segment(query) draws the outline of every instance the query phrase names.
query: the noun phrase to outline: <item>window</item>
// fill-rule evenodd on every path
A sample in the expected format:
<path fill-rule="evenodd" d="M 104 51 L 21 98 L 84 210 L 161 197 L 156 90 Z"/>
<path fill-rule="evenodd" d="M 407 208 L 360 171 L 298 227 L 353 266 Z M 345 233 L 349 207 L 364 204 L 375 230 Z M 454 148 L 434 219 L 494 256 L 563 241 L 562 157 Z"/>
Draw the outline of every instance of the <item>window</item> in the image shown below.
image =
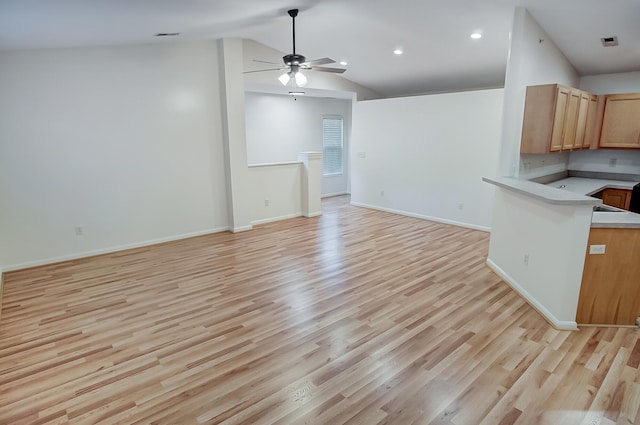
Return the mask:
<path fill-rule="evenodd" d="M 325 117 L 323 120 L 323 175 L 334 175 L 343 173 L 343 117 Z"/>

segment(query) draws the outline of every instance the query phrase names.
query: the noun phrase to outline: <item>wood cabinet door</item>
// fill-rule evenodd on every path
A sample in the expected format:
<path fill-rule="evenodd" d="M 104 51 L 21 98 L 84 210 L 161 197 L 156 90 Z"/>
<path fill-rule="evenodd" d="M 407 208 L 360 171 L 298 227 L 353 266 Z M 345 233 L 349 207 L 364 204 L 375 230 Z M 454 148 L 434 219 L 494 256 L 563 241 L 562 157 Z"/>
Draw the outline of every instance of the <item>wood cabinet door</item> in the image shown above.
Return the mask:
<path fill-rule="evenodd" d="M 589 93 L 583 92 L 579 92 L 579 105 L 577 117 L 576 132 L 573 149 L 581 149 L 585 143 L 586 129 L 589 106 L 590 97 Z"/>
<path fill-rule="evenodd" d="M 589 95 L 588 109 L 587 114 L 585 126 L 585 135 L 583 143 L 583 148 L 597 147 L 598 143 L 598 131 L 597 131 L 599 122 L 598 117 L 598 97 L 595 95 Z"/>
<path fill-rule="evenodd" d="M 640 93 L 631 93 L 629 94 L 607 95 L 605 99 L 604 115 L 599 147 L 640 148 Z"/>
<path fill-rule="evenodd" d="M 637 281 L 640 274 L 640 229 L 610 228 L 591 228 L 589 238 L 588 245 L 605 245 L 605 254 L 589 254 L 589 247 L 587 250 L 577 310 L 576 321 L 580 324 L 634 325 L 636 317 L 640 317 L 640 286 Z"/>
<path fill-rule="evenodd" d="M 615 189 L 609 188 L 604 190 L 602 196 L 602 200 L 604 204 L 619 208 L 628 210 L 630 202 L 631 194 L 631 190 L 621 189 Z"/>
<path fill-rule="evenodd" d="M 550 151 L 560 151 L 563 147 L 563 138 L 565 126 L 566 111 L 570 95 L 570 89 L 564 87 L 558 86 L 557 91 L 556 101 L 550 147 Z"/>
<path fill-rule="evenodd" d="M 564 132 L 563 137 L 562 150 L 570 150 L 574 148 L 575 143 L 579 108 L 580 104 L 580 91 L 576 90 L 571 90 L 569 93 L 568 101 L 566 109 L 564 124 Z"/>

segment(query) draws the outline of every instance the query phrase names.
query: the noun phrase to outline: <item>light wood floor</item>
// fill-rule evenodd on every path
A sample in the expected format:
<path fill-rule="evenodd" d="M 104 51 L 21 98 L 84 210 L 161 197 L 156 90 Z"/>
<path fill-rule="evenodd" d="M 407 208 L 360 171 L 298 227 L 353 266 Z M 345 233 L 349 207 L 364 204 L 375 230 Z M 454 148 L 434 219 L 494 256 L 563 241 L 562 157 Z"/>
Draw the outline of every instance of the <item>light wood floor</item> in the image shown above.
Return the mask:
<path fill-rule="evenodd" d="M 585 328 L 578 332 L 556 331 L 484 265 L 489 241 L 486 233 L 350 206 L 346 197 L 325 200 L 321 218 L 295 219 L 264 225 L 242 234 L 223 233 L 6 274 L 3 312 L 0 321 L 0 424 L 120 423 L 137 424 L 467 424 L 640 424 L 640 333 L 635 329 Z"/>

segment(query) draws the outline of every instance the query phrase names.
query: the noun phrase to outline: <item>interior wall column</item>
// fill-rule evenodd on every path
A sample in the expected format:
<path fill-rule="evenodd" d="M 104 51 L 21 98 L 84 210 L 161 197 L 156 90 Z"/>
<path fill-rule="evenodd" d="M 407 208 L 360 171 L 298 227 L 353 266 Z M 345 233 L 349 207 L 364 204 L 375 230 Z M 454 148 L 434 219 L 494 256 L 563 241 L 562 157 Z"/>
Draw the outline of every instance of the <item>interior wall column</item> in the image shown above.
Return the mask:
<path fill-rule="evenodd" d="M 321 191 L 322 169 L 322 152 L 303 152 L 298 154 L 298 160 L 303 163 L 302 184 L 302 215 L 305 217 L 313 217 L 321 215 Z"/>
<path fill-rule="evenodd" d="M 228 211 L 231 231 L 236 232 L 252 229 L 249 197 L 250 192 L 249 181 L 249 171 L 247 159 L 244 93 L 243 60 L 243 47 L 241 38 L 227 38 L 218 40 L 220 69 L 220 82 L 221 86 L 223 135 L 224 139 Z"/>

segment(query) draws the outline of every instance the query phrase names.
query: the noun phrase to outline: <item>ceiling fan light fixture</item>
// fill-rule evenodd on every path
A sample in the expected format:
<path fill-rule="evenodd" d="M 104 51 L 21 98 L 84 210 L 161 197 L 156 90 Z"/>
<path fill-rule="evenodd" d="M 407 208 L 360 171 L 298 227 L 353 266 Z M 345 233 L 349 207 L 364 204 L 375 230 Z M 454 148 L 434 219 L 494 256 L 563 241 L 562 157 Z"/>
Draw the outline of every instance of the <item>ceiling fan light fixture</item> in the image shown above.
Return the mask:
<path fill-rule="evenodd" d="M 291 78 L 289 74 L 289 72 L 285 72 L 285 73 L 281 75 L 278 79 L 282 84 L 284 86 L 286 86 L 290 80 Z"/>
<path fill-rule="evenodd" d="M 304 87 L 307 83 L 307 79 L 305 75 L 298 71 L 294 75 L 295 83 L 296 81 L 297 86 L 302 87 Z"/>

